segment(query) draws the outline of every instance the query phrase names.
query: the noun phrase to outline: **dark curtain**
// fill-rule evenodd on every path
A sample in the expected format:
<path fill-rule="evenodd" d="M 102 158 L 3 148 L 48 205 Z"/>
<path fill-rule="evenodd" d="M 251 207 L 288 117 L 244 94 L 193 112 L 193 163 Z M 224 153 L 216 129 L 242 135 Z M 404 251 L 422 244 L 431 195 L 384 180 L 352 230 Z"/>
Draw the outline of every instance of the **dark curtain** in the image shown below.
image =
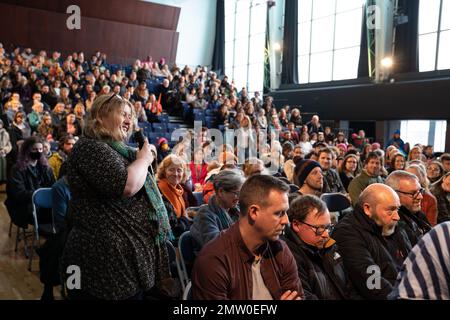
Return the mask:
<path fill-rule="evenodd" d="M 216 22 L 216 26 L 214 47 L 212 65 L 212 69 L 216 71 L 218 75 L 222 75 L 224 73 L 225 65 L 225 15 L 224 0 L 217 0 Z"/>
<path fill-rule="evenodd" d="M 285 3 L 285 14 L 284 29 L 283 52 L 282 70 L 281 81 L 282 84 L 298 84 L 298 57 L 297 59 L 298 51 L 298 1 L 287 0 Z"/>
<path fill-rule="evenodd" d="M 419 14 L 419 0 L 399 0 L 399 8 L 404 14 L 408 16 L 408 23 L 397 26 L 395 43 L 394 64 L 394 73 L 419 72 L 419 59 L 418 36 Z"/>
<path fill-rule="evenodd" d="M 363 78 L 368 77 L 370 76 L 369 71 L 369 63 L 368 48 L 367 31 L 366 22 L 367 24 L 366 10 L 364 6 L 363 11 L 363 19 L 361 29 L 361 40 L 360 55 L 358 69 L 358 78 Z"/>

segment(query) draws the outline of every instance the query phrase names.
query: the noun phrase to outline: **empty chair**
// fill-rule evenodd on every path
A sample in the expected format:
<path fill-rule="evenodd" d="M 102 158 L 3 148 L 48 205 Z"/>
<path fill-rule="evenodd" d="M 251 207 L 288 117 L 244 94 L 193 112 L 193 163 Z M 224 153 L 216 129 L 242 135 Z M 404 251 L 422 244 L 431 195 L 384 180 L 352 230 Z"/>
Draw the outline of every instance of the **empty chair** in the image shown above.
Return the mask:
<path fill-rule="evenodd" d="M 164 132 L 166 131 L 166 127 L 165 124 L 161 123 L 153 123 L 152 126 L 154 132 Z"/>
<path fill-rule="evenodd" d="M 180 124 L 170 123 L 168 123 L 167 126 L 168 131 L 172 131 L 180 128 Z"/>

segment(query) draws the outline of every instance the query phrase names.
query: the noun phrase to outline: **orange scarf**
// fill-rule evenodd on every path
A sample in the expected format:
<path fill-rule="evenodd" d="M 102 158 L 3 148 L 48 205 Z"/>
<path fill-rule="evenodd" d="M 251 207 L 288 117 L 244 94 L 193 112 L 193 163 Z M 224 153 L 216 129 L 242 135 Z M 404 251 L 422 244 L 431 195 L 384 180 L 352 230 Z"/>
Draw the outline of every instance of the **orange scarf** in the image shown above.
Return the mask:
<path fill-rule="evenodd" d="M 185 210 L 185 203 L 183 197 L 184 190 L 179 184 L 176 186 L 171 185 L 166 179 L 158 180 L 158 186 L 163 195 L 164 195 L 174 208 L 177 218 L 184 216 Z"/>

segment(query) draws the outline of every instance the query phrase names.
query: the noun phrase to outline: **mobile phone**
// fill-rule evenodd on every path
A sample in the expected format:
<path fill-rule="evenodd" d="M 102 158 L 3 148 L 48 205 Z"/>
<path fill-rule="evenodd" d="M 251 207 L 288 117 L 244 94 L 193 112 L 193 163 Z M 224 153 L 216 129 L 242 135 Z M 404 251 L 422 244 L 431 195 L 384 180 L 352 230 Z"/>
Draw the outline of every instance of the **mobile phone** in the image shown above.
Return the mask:
<path fill-rule="evenodd" d="M 142 131 L 143 130 L 138 130 L 133 133 L 133 137 L 134 139 L 138 144 L 139 149 L 142 149 L 143 146 L 145 141 L 145 137 Z"/>

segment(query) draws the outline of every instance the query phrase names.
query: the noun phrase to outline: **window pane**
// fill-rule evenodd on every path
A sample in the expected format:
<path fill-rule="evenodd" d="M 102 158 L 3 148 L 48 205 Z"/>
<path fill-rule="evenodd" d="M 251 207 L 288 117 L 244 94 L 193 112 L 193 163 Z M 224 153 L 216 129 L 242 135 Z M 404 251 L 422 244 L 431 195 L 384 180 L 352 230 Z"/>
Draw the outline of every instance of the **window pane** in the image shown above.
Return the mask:
<path fill-rule="evenodd" d="M 419 15 L 419 34 L 433 32 L 437 31 L 438 27 L 439 14 L 440 6 L 440 0 L 420 0 Z"/>
<path fill-rule="evenodd" d="M 334 14 L 335 10 L 335 0 L 314 0 L 313 3 L 313 19 L 324 17 Z"/>
<path fill-rule="evenodd" d="M 265 37 L 265 36 L 264 32 L 263 34 L 259 34 L 251 37 L 250 40 L 250 49 L 249 64 L 255 63 L 258 62 L 263 62 L 264 60 Z"/>
<path fill-rule="evenodd" d="M 233 15 L 234 17 L 235 11 L 235 5 L 236 1 L 234 0 L 226 0 L 228 1 L 224 1 L 225 16 Z"/>
<path fill-rule="evenodd" d="M 360 50 L 360 46 L 352 48 L 339 50 L 334 52 L 333 80 L 337 80 L 350 79 L 357 78 L 359 58 Z"/>
<path fill-rule="evenodd" d="M 232 68 L 233 64 L 234 43 L 233 41 L 232 41 L 228 42 L 225 42 L 225 68 Z"/>
<path fill-rule="evenodd" d="M 450 69 L 450 31 L 446 31 L 441 33 L 440 38 L 439 56 L 438 59 L 438 69 L 442 70 L 443 69 Z"/>
<path fill-rule="evenodd" d="M 309 71 L 309 55 L 305 55 L 303 56 L 299 56 L 298 63 L 299 79 L 299 83 L 308 83 L 309 81 L 308 77 Z"/>
<path fill-rule="evenodd" d="M 241 0 L 237 2 L 236 19 L 236 38 L 243 38 L 248 37 L 249 29 L 249 14 L 250 8 L 249 10 L 250 2 L 248 1 Z"/>
<path fill-rule="evenodd" d="M 358 9 L 350 11 L 336 15 L 335 46 L 336 49 L 350 47 L 360 45 L 361 37 L 361 28 L 362 14 L 362 10 Z"/>
<path fill-rule="evenodd" d="M 235 56 L 234 65 L 237 66 L 242 66 L 247 65 L 248 53 L 248 38 L 244 38 L 235 41 L 235 47 L 234 58 Z"/>
<path fill-rule="evenodd" d="M 225 42 L 233 40 L 235 35 L 235 16 L 234 14 L 226 17 L 225 18 Z"/>
<path fill-rule="evenodd" d="M 305 22 L 307 23 L 302 23 L 297 26 L 299 26 L 298 35 L 298 54 L 300 55 L 309 54 L 310 48 L 310 41 L 311 35 L 310 30 L 311 26 L 311 22 Z"/>
<path fill-rule="evenodd" d="M 357 8 L 362 8 L 365 2 L 365 0 L 337 0 L 337 8 L 336 12 L 340 12 L 350 10 Z"/>
<path fill-rule="evenodd" d="M 435 70 L 436 49 L 437 33 L 433 33 L 431 34 L 419 36 L 419 68 L 420 72 L 426 71 L 430 71 Z"/>
<path fill-rule="evenodd" d="M 313 20 L 312 27 L 312 46 L 311 51 L 312 53 L 325 51 L 334 49 L 333 48 L 334 24 L 334 16 L 329 16 L 329 17 L 317 20 Z"/>
<path fill-rule="evenodd" d="M 225 71 L 225 75 L 228 76 L 229 79 L 233 79 L 233 69 L 231 68 L 226 68 Z"/>
<path fill-rule="evenodd" d="M 442 16 L 441 25 L 441 30 L 445 30 L 450 29 L 450 0 L 443 0 Z"/>
<path fill-rule="evenodd" d="M 251 92 L 257 91 L 262 92 L 263 87 L 264 75 L 264 64 L 262 63 L 256 63 L 258 64 L 253 64 L 249 66 L 249 73 L 248 78 L 249 86 L 248 91 Z"/>
<path fill-rule="evenodd" d="M 410 146 L 413 146 L 418 143 L 425 145 L 429 144 L 428 143 L 428 138 L 430 125 L 430 121 L 422 121 L 411 120 L 407 121 L 401 121 L 401 128 L 402 138 L 405 142 L 409 142 Z"/>
<path fill-rule="evenodd" d="M 265 2 L 257 3 L 259 2 L 254 0 L 253 5 L 251 12 L 251 20 L 250 33 L 251 35 L 259 33 L 264 33 L 266 29 L 267 6 Z"/>
<path fill-rule="evenodd" d="M 314 82 L 329 81 L 332 79 L 332 52 L 319 53 L 311 55 L 310 78 L 310 82 Z"/>
<path fill-rule="evenodd" d="M 436 152 L 444 152 L 445 150 L 446 135 L 447 121 L 436 121 L 435 138 L 434 144 L 433 144 L 435 153 Z"/>
<path fill-rule="evenodd" d="M 311 14 L 312 4 L 312 0 L 298 0 L 298 21 L 299 23 L 312 20 L 311 19 Z"/>
<path fill-rule="evenodd" d="M 236 89 L 237 88 L 247 87 L 247 66 L 242 66 L 233 69 L 234 75 L 234 79 Z"/>

